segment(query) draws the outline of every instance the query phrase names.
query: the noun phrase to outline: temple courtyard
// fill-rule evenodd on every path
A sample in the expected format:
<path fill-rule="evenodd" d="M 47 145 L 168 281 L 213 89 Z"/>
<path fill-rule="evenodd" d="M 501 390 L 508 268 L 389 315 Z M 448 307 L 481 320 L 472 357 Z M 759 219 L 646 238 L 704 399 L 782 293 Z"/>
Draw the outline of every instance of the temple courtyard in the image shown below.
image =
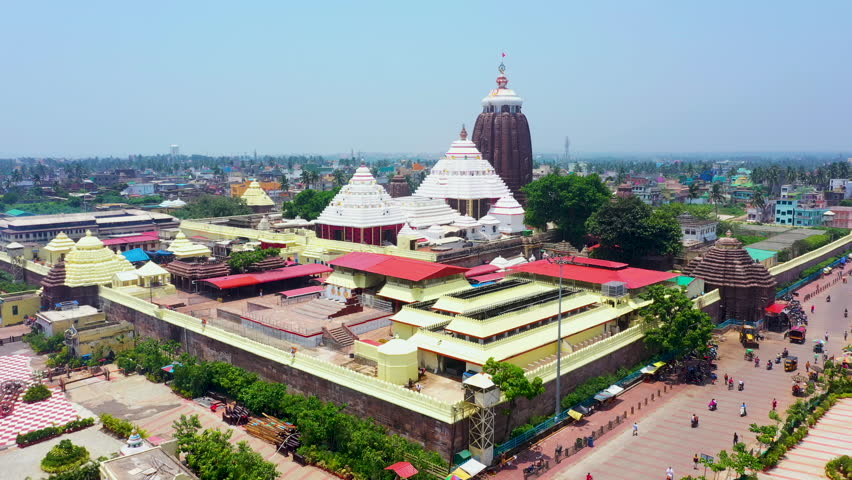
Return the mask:
<path fill-rule="evenodd" d="M 69 384 L 65 395 L 55 388 L 54 397 L 46 401 L 17 408 L 11 415 L 0 420 L 0 430 L 11 432 L 1 437 L 0 461 L 4 466 L 3 478 L 15 479 L 48 477 L 39 468 L 39 463 L 48 450 L 66 438 L 89 449 L 93 459 L 114 456 L 125 442 L 103 432 L 98 425 L 21 449 L 13 444 L 17 431 L 26 431 L 72 420 L 77 416 L 90 417 L 105 413 L 131 421 L 149 432 L 151 440 L 158 443 L 173 438 L 172 424 L 183 415 L 198 415 L 203 428 L 215 428 L 223 430 L 231 428 L 221 420 L 221 416 L 194 402 L 177 396 L 165 385 L 150 382 L 142 375 L 124 376 L 115 371 L 109 382 L 97 377 Z M 234 442 L 245 441 L 265 459 L 274 463 L 283 478 L 298 480 L 329 480 L 336 477 L 316 468 L 301 466 L 293 462 L 292 458 L 276 453 L 273 446 L 247 434 L 239 427 L 232 429 Z M 35 355 L 25 343 L 17 342 L 0 345 L 0 379 L 25 377 L 33 370 L 43 370 L 45 357 Z M 36 407 L 41 408 L 39 416 L 30 411 Z M 0 331 L 0 337 L 8 336 L 8 332 Z"/>

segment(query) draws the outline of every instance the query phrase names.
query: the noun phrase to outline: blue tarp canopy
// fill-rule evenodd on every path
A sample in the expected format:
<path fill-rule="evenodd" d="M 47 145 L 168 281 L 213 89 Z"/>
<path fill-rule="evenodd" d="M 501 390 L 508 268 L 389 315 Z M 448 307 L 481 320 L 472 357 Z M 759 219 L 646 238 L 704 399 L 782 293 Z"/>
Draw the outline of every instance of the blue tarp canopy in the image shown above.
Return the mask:
<path fill-rule="evenodd" d="M 134 248 L 136 249 L 129 250 L 122 253 L 128 261 L 132 263 L 137 262 L 149 261 L 150 257 L 140 248 Z"/>

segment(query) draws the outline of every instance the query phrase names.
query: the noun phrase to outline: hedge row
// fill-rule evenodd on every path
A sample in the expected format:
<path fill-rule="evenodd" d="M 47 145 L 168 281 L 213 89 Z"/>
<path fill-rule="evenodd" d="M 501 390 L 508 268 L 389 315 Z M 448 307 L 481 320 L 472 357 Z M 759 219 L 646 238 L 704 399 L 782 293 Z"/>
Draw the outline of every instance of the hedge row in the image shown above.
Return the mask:
<path fill-rule="evenodd" d="M 131 435 L 134 430 L 143 438 L 147 438 L 149 435 L 146 431 L 138 427 L 132 423 L 126 420 L 118 418 L 106 413 L 102 413 L 99 417 L 102 423 L 102 427 L 122 439 L 126 439 Z"/>
<path fill-rule="evenodd" d="M 18 434 L 16 438 L 16 443 L 20 446 L 25 446 L 64 434 L 83 429 L 92 426 L 95 422 L 94 418 L 77 419 L 60 426 L 54 426 L 48 427 L 23 434 Z"/>
<path fill-rule="evenodd" d="M 828 462 L 825 467 L 825 474 L 832 480 L 847 480 L 852 478 L 852 456 L 844 455 Z"/>

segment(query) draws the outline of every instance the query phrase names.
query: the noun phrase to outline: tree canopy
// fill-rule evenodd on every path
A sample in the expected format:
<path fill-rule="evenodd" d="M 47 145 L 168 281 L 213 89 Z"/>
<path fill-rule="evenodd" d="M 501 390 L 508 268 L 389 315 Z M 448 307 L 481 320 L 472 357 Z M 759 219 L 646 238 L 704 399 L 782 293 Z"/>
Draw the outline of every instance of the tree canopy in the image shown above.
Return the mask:
<path fill-rule="evenodd" d="M 295 218 L 297 215 L 306 220 L 312 220 L 316 219 L 339 191 L 339 187 L 328 191 L 319 191 L 311 189 L 304 190 L 295 196 L 293 201 L 283 203 L 284 216 L 288 218 Z"/>
<path fill-rule="evenodd" d="M 245 272 L 247 267 L 271 257 L 279 255 L 281 249 L 275 248 L 269 248 L 265 249 L 239 252 L 232 253 L 228 259 L 227 263 L 233 272 Z"/>
<path fill-rule="evenodd" d="M 527 196 L 525 223 L 544 229 L 549 221 L 555 223 L 563 238 L 576 245 L 582 245 L 585 240 L 586 230 L 586 221 L 596 210 L 610 200 L 611 194 L 598 175 L 580 176 L 572 175 L 564 176 L 550 174 L 525 186 L 522 190 Z"/>
<path fill-rule="evenodd" d="M 498 362 L 492 357 L 487 360 L 483 368 L 484 372 L 490 374 L 494 383 L 501 391 L 508 401 L 510 406 L 505 412 L 511 419 L 511 414 L 514 409 L 516 400 L 521 397 L 531 400 L 545 392 L 545 388 L 541 378 L 536 377 L 531 381 L 527 379 L 523 369 L 517 366 L 507 362 Z M 511 421 L 507 420 L 506 425 L 507 432 Z"/>
<path fill-rule="evenodd" d="M 189 219 L 232 216 L 241 215 L 247 215 L 252 213 L 251 207 L 250 209 L 241 198 L 235 198 L 223 196 L 211 195 L 202 195 L 186 204 L 186 206 L 174 212 L 174 216 L 184 219 Z"/>
<path fill-rule="evenodd" d="M 647 329 L 645 335 L 645 342 L 664 351 L 672 352 L 679 358 L 693 351 L 704 351 L 712 337 L 714 325 L 709 315 L 700 310 L 695 308 L 693 303 L 680 288 L 670 288 L 660 285 L 650 286 L 643 298 L 653 302 L 642 308 L 639 312 Z"/>
<path fill-rule="evenodd" d="M 664 210 L 654 210 L 636 197 L 619 198 L 614 202 L 604 204 L 590 217 L 586 223 L 589 234 L 598 238 L 600 247 L 594 251 L 596 257 L 629 263 L 648 255 L 673 255 L 679 253 L 681 246 L 681 233 L 680 226 L 676 218 L 671 212 Z"/>

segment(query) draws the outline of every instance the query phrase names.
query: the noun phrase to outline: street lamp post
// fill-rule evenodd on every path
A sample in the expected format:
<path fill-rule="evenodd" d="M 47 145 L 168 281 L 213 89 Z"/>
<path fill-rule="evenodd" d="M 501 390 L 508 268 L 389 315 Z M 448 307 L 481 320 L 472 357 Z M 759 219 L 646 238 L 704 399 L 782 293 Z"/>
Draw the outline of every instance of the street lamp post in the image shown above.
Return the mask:
<path fill-rule="evenodd" d="M 562 340 L 561 332 L 562 316 L 563 279 L 563 266 L 571 262 L 571 260 L 561 257 L 552 257 L 547 259 L 550 264 L 559 264 L 559 278 L 557 328 L 557 353 L 556 376 L 556 387 L 555 410 L 554 417 L 558 417 L 561 411 L 561 366 L 562 350 L 561 346 Z"/>

